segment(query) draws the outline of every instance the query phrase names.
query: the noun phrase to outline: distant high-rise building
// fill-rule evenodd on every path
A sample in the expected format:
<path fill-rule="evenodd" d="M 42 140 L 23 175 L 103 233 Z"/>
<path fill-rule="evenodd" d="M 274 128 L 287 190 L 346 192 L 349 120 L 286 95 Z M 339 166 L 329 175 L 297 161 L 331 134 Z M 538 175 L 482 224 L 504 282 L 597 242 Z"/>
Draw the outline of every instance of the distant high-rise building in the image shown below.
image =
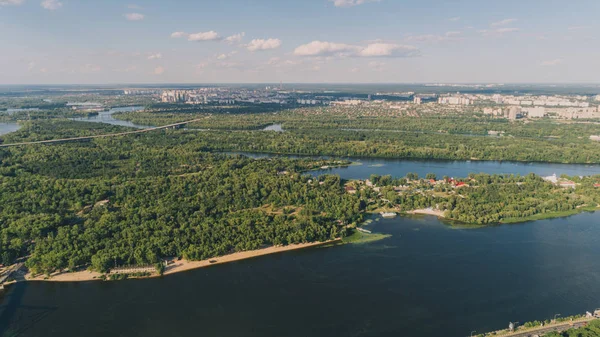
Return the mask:
<path fill-rule="evenodd" d="M 413 100 L 414 104 L 420 105 L 421 103 L 422 105 L 422 101 L 421 97 L 414 97 L 414 102 Z"/>

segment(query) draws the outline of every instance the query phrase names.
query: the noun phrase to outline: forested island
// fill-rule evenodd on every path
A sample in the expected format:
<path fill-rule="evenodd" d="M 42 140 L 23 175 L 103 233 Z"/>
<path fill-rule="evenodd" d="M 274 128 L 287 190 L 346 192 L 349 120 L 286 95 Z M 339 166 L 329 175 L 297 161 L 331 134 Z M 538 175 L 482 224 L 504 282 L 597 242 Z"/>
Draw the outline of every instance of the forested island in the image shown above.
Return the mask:
<path fill-rule="evenodd" d="M 0 173 L 2 188 L 0 192 L 1 258 L 5 266 L 20 258 L 27 257 L 27 265 L 33 273 L 50 274 L 63 270 L 73 270 L 84 267 L 99 272 L 106 272 L 115 266 L 155 264 L 171 256 L 193 261 L 273 246 L 326 241 L 351 235 L 368 213 L 387 211 L 405 213 L 426 208 L 439 211 L 441 216 L 468 224 L 494 224 L 568 215 L 587 210 L 595 210 L 600 200 L 599 177 L 562 177 L 573 184 L 567 188 L 534 175 L 518 176 L 476 174 L 462 178 L 409 175 L 405 177 L 373 176 L 367 181 L 353 180 L 345 181 L 334 175 L 311 176 L 309 170 L 349 163 L 333 159 L 297 158 L 270 158 L 258 159 L 212 152 L 223 133 L 188 130 L 165 130 L 144 134 L 69 143 L 4 148 L 0 150 Z M 2 137 L 5 143 L 81 136 L 123 131 L 130 128 L 71 121 L 52 120 L 29 122 L 20 130 Z M 257 132 L 272 137 L 277 133 Z"/>
<path fill-rule="evenodd" d="M 600 163 L 600 144 L 589 137 L 600 133 L 600 124 L 588 121 L 561 121 L 546 119 L 531 121 L 512 121 L 485 116 L 473 109 L 460 113 L 451 109 L 433 112 L 420 108 L 408 114 L 392 110 L 355 107 L 321 107 L 259 112 L 255 108 L 248 113 L 227 113 L 215 108 L 198 109 L 167 107 L 151 107 L 143 111 L 118 113 L 114 117 L 144 125 L 162 125 L 204 117 L 189 127 L 206 130 L 207 149 L 215 151 L 243 151 L 288 154 L 368 157 L 373 158 L 399 158 L 465 160 L 498 160 L 532 162 L 575 163 Z M 275 133 L 254 132 L 272 124 L 280 124 L 287 132 Z"/>

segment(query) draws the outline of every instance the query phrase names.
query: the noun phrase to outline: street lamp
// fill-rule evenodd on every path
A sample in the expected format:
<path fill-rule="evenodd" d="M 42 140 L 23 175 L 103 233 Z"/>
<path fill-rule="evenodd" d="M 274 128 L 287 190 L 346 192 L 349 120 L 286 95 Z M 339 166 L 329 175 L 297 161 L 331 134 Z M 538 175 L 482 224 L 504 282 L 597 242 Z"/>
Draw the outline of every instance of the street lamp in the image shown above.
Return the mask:
<path fill-rule="evenodd" d="M 562 314 L 555 314 L 554 317 L 554 322 L 556 323 L 557 316 L 560 316 Z"/>
<path fill-rule="evenodd" d="M 476 334 L 476 331 L 472 331 L 470 335 L 472 337 L 475 332 Z"/>

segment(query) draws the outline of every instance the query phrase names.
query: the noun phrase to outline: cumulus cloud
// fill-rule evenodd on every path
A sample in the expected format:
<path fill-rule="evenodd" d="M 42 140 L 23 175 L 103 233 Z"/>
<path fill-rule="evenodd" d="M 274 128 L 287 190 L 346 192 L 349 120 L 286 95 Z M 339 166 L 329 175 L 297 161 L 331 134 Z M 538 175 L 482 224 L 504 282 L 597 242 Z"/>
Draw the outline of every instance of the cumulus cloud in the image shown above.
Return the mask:
<path fill-rule="evenodd" d="M 186 37 L 188 34 L 184 32 L 178 31 L 179 32 L 174 32 L 171 34 L 171 38 L 179 38 Z"/>
<path fill-rule="evenodd" d="M 252 52 L 259 51 L 270 50 L 279 48 L 283 42 L 279 39 L 270 38 L 268 39 L 255 39 L 253 40 L 248 44 L 246 46 L 247 49 Z"/>
<path fill-rule="evenodd" d="M 20 5 L 25 1 L 23 0 L 0 0 L 0 6 Z"/>
<path fill-rule="evenodd" d="M 363 49 L 359 51 L 357 55 L 363 57 L 399 57 L 414 56 L 419 53 L 417 47 L 410 46 L 387 43 L 374 43 L 368 45 Z"/>
<path fill-rule="evenodd" d="M 300 56 L 328 56 L 348 52 L 353 52 L 357 50 L 356 46 L 345 44 L 320 41 L 313 41 L 309 43 L 302 45 L 298 47 L 294 50 L 294 54 Z"/>
<path fill-rule="evenodd" d="M 162 58 L 162 54 L 160 53 L 153 53 L 155 54 L 151 54 L 146 58 L 149 60 L 163 59 Z"/>
<path fill-rule="evenodd" d="M 512 23 L 517 21 L 517 19 L 511 18 L 507 19 L 505 19 L 500 21 L 491 23 L 491 25 L 489 26 L 493 27 L 504 26 Z"/>
<path fill-rule="evenodd" d="M 155 68 L 153 72 L 156 75 L 161 75 L 165 72 L 165 68 L 161 66 L 159 66 Z"/>
<path fill-rule="evenodd" d="M 351 7 L 363 4 L 370 2 L 375 2 L 380 0 L 329 0 L 334 3 L 334 6 L 339 7 Z"/>
<path fill-rule="evenodd" d="M 209 31 L 207 32 L 202 32 L 191 34 L 188 35 L 188 41 L 213 41 L 220 40 L 221 38 L 216 31 Z"/>
<path fill-rule="evenodd" d="M 62 3 L 57 0 L 45 0 L 41 2 L 41 6 L 46 9 L 49 10 L 55 10 L 60 8 L 64 5 Z"/>
<path fill-rule="evenodd" d="M 245 35 L 245 31 L 240 33 L 229 36 L 224 39 L 225 42 L 230 44 L 239 43 L 240 43 Z"/>
<path fill-rule="evenodd" d="M 144 14 L 136 13 L 127 13 L 129 14 L 125 14 L 126 19 L 130 21 L 140 21 L 144 19 L 145 17 L 145 15 Z"/>
<path fill-rule="evenodd" d="M 294 50 L 294 54 L 298 56 L 332 56 L 343 57 L 347 56 L 358 57 L 403 57 L 418 56 L 420 52 L 417 48 L 413 46 L 378 42 L 368 44 L 364 46 L 318 41 L 315 41 L 298 47 Z"/>
<path fill-rule="evenodd" d="M 549 67 L 554 66 L 556 66 L 562 63 L 562 59 L 553 59 L 555 60 L 550 60 L 541 62 L 541 66 Z"/>

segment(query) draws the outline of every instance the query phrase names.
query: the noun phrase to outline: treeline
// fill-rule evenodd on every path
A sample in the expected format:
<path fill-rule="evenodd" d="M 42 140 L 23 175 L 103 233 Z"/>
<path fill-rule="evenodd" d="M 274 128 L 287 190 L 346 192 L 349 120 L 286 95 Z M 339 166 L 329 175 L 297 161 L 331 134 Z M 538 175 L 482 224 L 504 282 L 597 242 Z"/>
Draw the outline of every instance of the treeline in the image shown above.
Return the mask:
<path fill-rule="evenodd" d="M 401 211 L 409 211 L 417 209 L 431 208 L 444 211 L 444 217 L 467 224 L 495 224 L 505 222 L 517 222 L 530 219 L 555 217 L 563 215 L 570 215 L 585 209 L 595 209 L 600 202 L 600 189 L 594 186 L 600 181 L 600 177 L 564 177 L 572 180 L 577 184 L 575 188 L 564 188 L 546 181 L 533 173 L 526 176 L 512 175 L 471 174 L 467 178 L 451 180 L 447 177 L 433 184 L 428 179 L 435 179 L 434 175 L 429 174 L 427 179 L 420 179 L 413 173 L 404 178 L 399 178 L 372 176 L 370 181 L 378 187 L 379 191 L 370 188 L 362 189 L 358 195 L 365 200 L 377 200 L 376 204 L 370 207 L 380 207 L 395 208 Z"/>
<path fill-rule="evenodd" d="M 360 132 L 336 130 L 296 130 L 279 133 L 254 131 L 226 132 L 204 132 L 201 136 L 206 143 L 206 148 L 215 151 L 240 151 L 291 154 L 296 155 L 319 155 L 382 158 L 445 159 L 454 160 L 497 160 L 535 162 L 578 163 L 600 163 L 600 144 L 588 141 L 525 139 L 485 137 L 474 137 L 458 135 L 378 132 Z"/>
<path fill-rule="evenodd" d="M 161 125 L 193 119 L 197 117 L 206 116 L 205 120 L 195 123 L 193 127 L 209 129 L 249 130 L 273 123 L 283 124 L 286 130 L 375 130 L 403 132 L 487 136 L 490 131 L 498 132 L 513 137 L 546 139 L 551 138 L 558 138 L 575 140 L 579 137 L 587 138 L 591 135 L 600 135 L 600 125 L 596 123 L 577 123 L 544 119 L 533 121 L 515 121 L 471 113 L 458 114 L 447 111 L 442 107 L 428 108 L 427 109 L 443 109 L 437 113 L 433 111 L 423 112 L 419 110 L 424 108 L 414 108 L 419 117 L 398 112 L 398 110 L 373 107 L 322 107 L 289 109 L 277 112 L 283 108 L 278 105 L 271 108 L 267 105 L 221 107 L 217 106 L 194 106 L 168 105 L 160 109 L 157 104 L 142 112 L 126 112 L 115 115 L 117 118 L 145 125 Z"/>
<path fill-rule="evenodd" d="M 164 257 L 177 256 L 192 260 L 203 259 L 233 252 L 259 248 L 264 246 L 328 240 L 345 235 L 345 224 L 360 220 L 363 205 L 358 199 L 345 193 L 339 176 L 325 176 L 315 179 L 301 172 L 325 163 L 308 160 L 274 159 L 252 159 L 240 156 L 213 155 L 202 151 L 202 145 L 175 132 L 158 133 L 78 143 L 0 149 L 0 256 L 4 265 L 20 257 L 29 256 L 27 264 L 33 272 L 48 273 L 67 268 L 90 265 L 94 270 L 105 271 L 114 265 L 155 263 Z M 80 133 L 84 130 L 77 128 L 58 131 L 60 135 Z M 62 126 L 87 125 L 110 128 L 90 123 L 67 122 Z M 25 138 L 26 131 L 20 131 L 10 137 Z"/>

